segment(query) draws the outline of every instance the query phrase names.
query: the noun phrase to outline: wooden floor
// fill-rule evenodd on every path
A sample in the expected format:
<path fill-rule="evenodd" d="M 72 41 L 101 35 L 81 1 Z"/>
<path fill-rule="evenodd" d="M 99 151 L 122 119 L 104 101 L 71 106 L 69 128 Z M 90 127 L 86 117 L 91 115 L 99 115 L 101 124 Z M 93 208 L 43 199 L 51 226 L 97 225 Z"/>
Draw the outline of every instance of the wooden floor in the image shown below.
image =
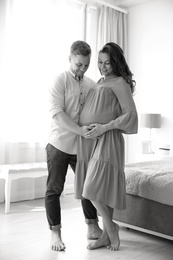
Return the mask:
<path fill-rule="evenodd" d="M 165 239 L 160 238 L 137 231 L 127 229 L 124 227 L 120 227 L 120 235 L 121 243 L 120 250 L 116 252 L 104 248 L 91 251 L 86 248 L 89 241 L 86 238 L 86 225 L 84 222 L 83 216 L 79 201 L 73 199 L 73 195 L 67 195 L 61 199 L 62 203 L 62 236 L 67 248 L 65 252 L 55 252 L 50 249 L 49 245 L 50 235 L 45 214 L 44 203 L 43 199 L 15 203 L 11 203 L 11 209 L 9 214 L 4 214 L 4 204 L 0 203 L 0 260 L 116 260 L 137 260 L 173 260 L 173 242 Z"/>

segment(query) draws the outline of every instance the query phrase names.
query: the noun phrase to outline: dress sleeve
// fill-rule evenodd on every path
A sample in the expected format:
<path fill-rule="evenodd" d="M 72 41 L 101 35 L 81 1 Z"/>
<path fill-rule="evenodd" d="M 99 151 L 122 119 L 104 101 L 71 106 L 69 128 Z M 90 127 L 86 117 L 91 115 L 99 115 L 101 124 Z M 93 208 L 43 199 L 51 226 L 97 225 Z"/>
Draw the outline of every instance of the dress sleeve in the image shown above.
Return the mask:
<path fill-rule="evenodd" d="M 114 124 L 115 128 L 120 130 L 122 133 L 129 134 L 133 134 L 137 133 L 138 129 L 138 117 L 136 107 L 133 98 L 130 88 L 126 82 L 124 81 L 120 81 L 122 82 L 119 82 L 112 87 L 112 89 L 115 94 L 117 98 L 121 109 L 121 113 L 120 114 L 112 123 Z"/>
<path fill-rule="evenodd" d="M 63 79 L 64 75 L 61 75 L 57 77 L 52 85 L 49 90 L 50 96 L 49 94 L 50 111 L 53 118 L 56 114 L 57 114 L 63 111 L 64 111 L 64 106 L 65 88 L 65 84 Z"/>

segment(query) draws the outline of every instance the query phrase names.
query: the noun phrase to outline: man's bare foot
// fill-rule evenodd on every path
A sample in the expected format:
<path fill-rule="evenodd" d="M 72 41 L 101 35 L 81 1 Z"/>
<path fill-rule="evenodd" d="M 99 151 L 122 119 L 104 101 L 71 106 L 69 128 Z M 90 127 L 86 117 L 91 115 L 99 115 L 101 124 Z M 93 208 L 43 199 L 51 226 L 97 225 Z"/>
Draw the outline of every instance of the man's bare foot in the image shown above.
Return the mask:
<path fill-rule="evenodd" d="M 55 251 L 64 251 L 66 247 L 65 248 L 65 244 L 62 242 L 61 234 L 61 230 L 60 229 L 58 230 L 51 230 L 51 249 Z"/>
<path fill-rule="evenodd" d="M 115 251 L 119 250 L 120 245 L 119 232 L 119 227 L 115 222 L 114 225 L 114 229 L 108 234 L 111 242 L 110 245 L 107 246 L 108 249 Z"/>
<path fill-rule="evenodd" d="M 101 247 L 108 247 L 110 244 L 111 243 L 108 237 L 105 237 L 103 236 L 101 237 L 97 240 L 94 242 L 89 244 L 87 247 L 89 250 L 93 250 Z"/>
<path fill-rule="evenodd" d="M 93 223 L 91 224 L 87 224 L 88 226 L 87 238 L 90 240 L 96 240 L 101 237 L 103 231 L 100 228 L 98 224 L 99 223 Z"/>

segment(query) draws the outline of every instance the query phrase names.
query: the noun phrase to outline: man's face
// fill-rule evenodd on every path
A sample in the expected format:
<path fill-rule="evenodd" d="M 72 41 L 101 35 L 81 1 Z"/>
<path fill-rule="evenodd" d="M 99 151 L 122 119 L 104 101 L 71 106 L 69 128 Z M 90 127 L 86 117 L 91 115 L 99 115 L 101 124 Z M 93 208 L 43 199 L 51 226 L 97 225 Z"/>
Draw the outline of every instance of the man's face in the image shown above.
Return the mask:
<path fill-rule="evenodd" d="M 90 62 L 90 55 L 86 56 L 80 55 L 72 55 L 74 54 L 70 55 L 69 60 L 71 64 L 70 67 L 72 72 L 76 75 L 80 77 L 84 75 L 84 74 L 87 70 L 89 66 Z"/>

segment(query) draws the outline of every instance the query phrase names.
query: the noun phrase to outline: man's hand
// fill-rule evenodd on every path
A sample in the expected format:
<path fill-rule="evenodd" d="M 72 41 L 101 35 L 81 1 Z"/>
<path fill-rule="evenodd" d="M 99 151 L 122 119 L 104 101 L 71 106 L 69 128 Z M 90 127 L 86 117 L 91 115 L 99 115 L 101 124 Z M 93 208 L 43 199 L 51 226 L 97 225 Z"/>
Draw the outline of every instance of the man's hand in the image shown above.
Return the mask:
<path fill-rule="evenodd" d="M 84 137 L 86 137 L 86 134 L 90 132 L 90 130 L 94 127 L 88 126 L 83 126 L 81 127 L 81 131 L 80 135 Z"/>
<path fill-rule="evenodd" d="M 85 138 L 89 139 L 92 138 L 97 138 L 106 132 L 106 130 L 105 125 L 100 124 L 97 123 L 89 125 L 87 129 L 89 130 L 85 133 Z"/>

